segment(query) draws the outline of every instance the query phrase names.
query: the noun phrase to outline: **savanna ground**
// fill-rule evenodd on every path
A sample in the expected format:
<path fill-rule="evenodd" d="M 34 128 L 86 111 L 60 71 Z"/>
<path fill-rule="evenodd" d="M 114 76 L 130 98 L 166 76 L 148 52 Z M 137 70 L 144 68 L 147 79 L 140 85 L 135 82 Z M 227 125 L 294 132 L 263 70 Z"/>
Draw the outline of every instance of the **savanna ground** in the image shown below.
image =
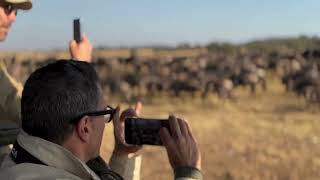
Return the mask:
<path fill-rule="evenodd" d="M 250 95 L 248 88 L 238 88 L 235 92 L 236 99 L 223 101 L 214 96 L 202 101 L 198 98 L 187 97 L 183 99 L 176 99 L 160 97 L 154 100 L 152 104 L 144 104 L 141 117 L 165 118 L 173 113 L 188 120 L 199 143 L 202 155 L 202 163 L 204 179 L 211 180 L 229 180 L 233 179 L 240 180 L 311 180 L 320 178 L 320 107 L 308 107 L 303 98 L 286 92 L 283 86 L 277 78 L 269 78 L 267 92 L 258 91 L 256 95 Z M 170 168 L 164 148 L 146 146 L 143 151 L 142 170 L 141 175 L 143 180 L 159 180 L 172 179 L 173 173 Z M 113 142 L 112 125 L 108 123 L 105 133 L 104 141 L 101 152 L 104 157 L 109 158 L 113 147 L 110 143 Z M 128 105 L 121 105 L 122 109 Z"/>

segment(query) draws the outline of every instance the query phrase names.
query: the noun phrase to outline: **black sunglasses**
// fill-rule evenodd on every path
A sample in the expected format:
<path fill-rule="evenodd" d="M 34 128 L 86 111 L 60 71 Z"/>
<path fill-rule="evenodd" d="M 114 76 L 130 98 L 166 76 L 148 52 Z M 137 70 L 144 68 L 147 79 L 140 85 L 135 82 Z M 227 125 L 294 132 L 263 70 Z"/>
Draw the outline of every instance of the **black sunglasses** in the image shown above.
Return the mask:
<path fill-rule="evenodd" d="M 18 11 L 17 8 L 13 7 L 15 6 L 10 3 L 2 2 L 4 3 L 0 3 L 0 7 L 2 7 L 3 8 L 6 15 L 10 15 L 13 11 L 14 12 L 16 16 Z"/>
<path fill-rule="evenodd" d="M 84 113 L 76 118 L 75 118 L 69 122 L 73 124 L 78 122 L 83 116 L 101 116 L 103 115 L 105 119 L 105 122 L 108 123 L 112 120 L 116 111 L 117 110 L 111 107 L 112 106 L 108 106 L 104 109 L 106 110 L 97 111 L 93 112 Z"/>

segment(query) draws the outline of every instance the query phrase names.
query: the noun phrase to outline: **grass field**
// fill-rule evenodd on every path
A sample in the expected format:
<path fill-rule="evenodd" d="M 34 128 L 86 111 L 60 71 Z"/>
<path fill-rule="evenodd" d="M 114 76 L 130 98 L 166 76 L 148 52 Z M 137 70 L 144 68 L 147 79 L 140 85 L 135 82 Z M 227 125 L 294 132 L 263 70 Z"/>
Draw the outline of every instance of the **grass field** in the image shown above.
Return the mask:
<path fill-rule="evenodd" d="M 198 98 L 171 99 L 163 97 L 155 99 L 152 104 L 145 104 L 142 110 L 141 117 L 160 117 L 165 118 L 172 113 L 183 117 L 189 121 L 200 145 L 202 156 L 204 179 L 209 180 L 229 180 L 233 179 L 244 180 L 311 180 L 320 178 L 320 114 L 319 107 L 307 107 L 303 99 L 285 91 L 283 87 L 276 78 L 268 80 L 269 85 L 268 91 L 264 93 L 260 91 L 255 95 L 250 95 L 249 89 L 241 88 L 237 89 L 235 93 L 236 99 L 223 101 L 214 96 L 202 101 Z M 142 170 L 142 179 L 147 180 L 151 179 L 156 180 L 172 179 L 173 174 L 170 168 L 164 148 L 146 146 L 143 151 Z M 102 154 L 105 158 L 109 158 L 113 145 L 112 124 L 106 128 L 102 150 Z M 122 108 L 128 107 L 124 104 Z"/>

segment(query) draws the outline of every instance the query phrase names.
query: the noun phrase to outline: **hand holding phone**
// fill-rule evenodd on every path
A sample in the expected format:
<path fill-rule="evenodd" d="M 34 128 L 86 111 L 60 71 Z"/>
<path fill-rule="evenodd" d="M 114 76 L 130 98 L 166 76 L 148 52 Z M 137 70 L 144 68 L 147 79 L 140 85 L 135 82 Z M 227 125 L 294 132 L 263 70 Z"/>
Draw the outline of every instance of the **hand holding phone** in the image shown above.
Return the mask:
<path fill-rule="evenodd" d="M 175 171 L 179 167 L 194 167 L 201 171 L 201 155 L 199 147 L 197 142 L 191 131 L 191 128 L 187 121 L 180 118 L 176 118 L 175 116 L 169 116 L 169 122 L 171 129 L 170 133 L 166 128 L 162 128 L 160 132 L 160 136 L 166 149 L 169 161 L 171 166 Z"/>
<path fill-rule="evenodd" d="M 191 128 L 187 122 L 187 121 L 177 118 L 173 116 L 170 116 L 169 119 L 156 119 L 132 118 L 125 118 L 125 140 L 127 144 L 144 145 L 142 144 L 153 145 L 163 145 L 166 149 L 170 164 L 173 170 L 175 170 L 179 167 L 192 167 L 201 170 L 201 154 L 197 143 L 191 131 Z"/>
<path fill-rule="evenodd" d="M 170 132 L 170 129 L 168 119 L 149 119 L 133 117 L 131 117 L 125 119 L 125 140 L 127 144 L 142 145 L 163 145 L 163 144 L 160 138 L 160 129 L 165 126 Z"/>
<path fill-rule="evenodd" d="M 72 59 L 82 61 L 91 62 L 92 56 L 92 46 L 89 40 L 86 35 L 81 36 L 81 26 L 80 19 L 74 19 L 73 22 L 73 39 L 69 44 L 70 56 L 71 54 Z"/>

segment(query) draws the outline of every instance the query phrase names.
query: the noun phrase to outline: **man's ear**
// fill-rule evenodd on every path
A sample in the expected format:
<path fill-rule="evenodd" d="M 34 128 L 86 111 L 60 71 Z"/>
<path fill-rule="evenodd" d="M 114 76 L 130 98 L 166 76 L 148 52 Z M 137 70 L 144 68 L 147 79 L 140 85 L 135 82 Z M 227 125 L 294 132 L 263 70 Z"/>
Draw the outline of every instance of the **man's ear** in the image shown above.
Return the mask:
<path fill-rule="evenodd" d="M 92 121 L 91 123 L 90 118 L 89 116 L 85 116 L 81 118 L 78 123 L 75 127 L 75 129 L 76 133 L 81 140 L 81 141 L 86 142 L 90 141 L 89 140 L 90 135 L 92 131 Z"/>

